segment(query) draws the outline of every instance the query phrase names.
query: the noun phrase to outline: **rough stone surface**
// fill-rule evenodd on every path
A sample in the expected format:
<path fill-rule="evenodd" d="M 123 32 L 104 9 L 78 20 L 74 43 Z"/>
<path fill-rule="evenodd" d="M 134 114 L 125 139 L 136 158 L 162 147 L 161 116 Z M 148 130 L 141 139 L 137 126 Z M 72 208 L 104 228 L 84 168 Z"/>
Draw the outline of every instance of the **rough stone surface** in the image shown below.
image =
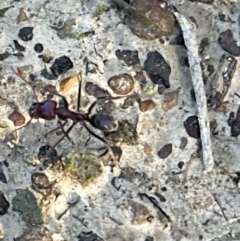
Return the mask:
<path fill-rule="evenodd" d="M 171 1 L 175 8 L 197 25 L 197 37 L 204 81 L 207 94 L 221 93 L 221 96 L 215 95 L 208 110 L 209 118 L 212 124 L 211 146 L 214 158 L 214 166 L 212 172 L 206 173 L 202 171 L 200 139 L 192 138 L 187 134 L 184 124 L 188 117 L 197 115 L 197 107 L 189 92 L 193 88 L 187 55 L 180 30 L 173 15 L 169 13 L 163 24 L 173 31 L 177 39 L 176 44 L 171 44 L 172 37 L 159 37 L 157 32 L 152 28 L 139 21 L 139 17 L 126 11 L 107 0 L 78 1 L 74 0 L 40 1 L 14 1 L 6 0 L 0 2 L 0 17 L 1 21 L 0 36 L 0 114 L 0 152 L 1 172 L 7 181 L 0 181 L 1 198 L 0 205 L 5 205 L 0 216 L 0 237 L 5 241 L 46 241 L 102 240 L 107 241 L 174 241 L 178 240 L 191 241 L 221 241 L 239 239 L 240 201 L 239 189 L 240 177 L 239 120 L 238 116 L 240 87 L 239 50 L 239 1 L 223 0 Z M 32 104 L 49 98 L 49 94 L 43 87 L 51 84 L 59 92 L 61 81 L 82 72 L 82 98 L 88 105 L 81 103 L 81 113 L 87 113 L 89 107 L 96 99 L 100 98 L 91 111 L 91 116 L 100 111 L 102 107 L 111 102 L 111 114 L 118 123 L 118 130 L 105 134 L 88 123 L 89 129 L 102 138 L 106 138 L 112 147 L 112 151 L 119 156 L 114 161 L 106 144 L 92 135 L 79 123 L 69 132 L 69 139 L 65 138 L 55 147 L 54 145 L 64 134 L 60 127 L 55 133 L 44 134 L 60 126 L 57 121 L 34 120 L 25 127 L 9 136 L 7 144 L 4 137 L 16 128 L 7 117 L 16 109 L 29 121 L 29 109 Z M 125 97 L 101 100 L 101 97 L 110 97 L 111 90 L 108 85 L 108 79 L 124 73 L 134 76 L 135 81 L 131 94 Z M 144 8 L 143 15 L 159 18 L 159 13 L 167 10 L 152 7 L 153 1 L 132 1 L 132 7 Z M 78 86 L 73 85 L 63 93 L 68 102 L 70 110 L 75 111 L 77 104 Z M 116 55 L 116 50 L 126 50 L 137 51 L 139 60 L 120 61 Z M 61 55 L 71 59 L 72 65 L 54 67 L 55 76 L 50 69 Z M 156 104 L 151 111 L 142 112 L 139 107 L 140 100 L 151 100 Z M 158 151 L 169 143 L 172 145 L 172 152 L 165 160 L 158 156 Z M 170 96 L 175 108 L 163 109 L 167 94 L 181 89 L 176 95 Z M 147 69 L 145 65 L 150 53 L 157 53 L 162 57 L 160 61 L 151 61 Z M 26 27 L 33 28 L 32 34 L 25 36 L 23 40 L 17 36 L 19 31 Z M 44 51 L 42 56 L 33 51 L 36 43 L 43 43 Z M 33 173 L 44 173 L 43 180 L 36 178 L 34 188 L 31 177 Z M 21 79 L 13 71 L 18 69 L 20 73 L 31 85 Z M 192 133 L 199 137 L 195 118 Z M 153 0 L 159 5 L 168 8 L 166 1 Z M 55 148 L 51 156 L 44 156 L 51 146 Z M 61 103 L 61 97 L 52 95 L 51 99 Z M 64 127 L 66 131 L 71 125 L 70 121 Z M 221 59 L 223 55 L 226 64 L 222 65 Z M 41 77 L 42 72 L 47 78 Z"/>

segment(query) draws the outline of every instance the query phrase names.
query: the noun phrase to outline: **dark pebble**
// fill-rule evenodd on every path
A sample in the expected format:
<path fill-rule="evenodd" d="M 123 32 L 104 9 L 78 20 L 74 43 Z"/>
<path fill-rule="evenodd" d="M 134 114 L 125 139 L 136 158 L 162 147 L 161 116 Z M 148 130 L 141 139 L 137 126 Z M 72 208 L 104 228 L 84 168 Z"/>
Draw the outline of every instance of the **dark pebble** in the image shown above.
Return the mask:
<path fill-rule="evenodd" d="M 57 152 L 54 148 L 48 145 L 46 145 L 39 148 L 38 158 L 40 162 L 41 161 L 42 162 L 44 167 L 52 166 L 53 165 L 58 161 L 58 157 Z"/>
<path fill-rule="evenodd" d="M 231 127 L 233 125 L 235 118 L 235 113 L 234 112 L 230 112 L 228 120 L 228 125 Z"/>
<path fill-rule="evenodd" d="M 7 184 L 7 180 L 3 172 L 0 172 L 0 181 L 6 184 Z"/>
<path fill-rule="evenodd" d="M 221 33 L 219 39 L 219 43 L 224 50 L 231 54 L 235 56 L 240 56 L 240 46 L 237 45 L 237 41 L 233 39 L 235 38 L 234 37 L 232 31 L 230 29 L 226 31 Z"/>
<path fill-rule="evenodd" d="M 37 43 L 34 47 L 35 52 L 40 53 L 43 51 L 43 45 L 41 43 Z"/>
<path fill-rule="evenodd" d="M 138 81 L 139 81 L 140 84 L 143 85 L 147 83 L 146 77 L 144 76 L 143 71 L 139 71 L 141 72 L 136 72 L 135 76 L 133 77 Z"/>
<path fill-rule="evenodd" d="M 42 189 L 46 189 L 50 187 L 50 183 L 48 177 L 43 173 L 33 173 L 31 176 L 31 180 L 33 184 L 37 186 L 38 188 Z"/>
<path fill-rule="evenodd" d="M 197 116 L 189 116 L 184 122 L 184 126 L 186 131 L 190 137 L 196 138 L 200 138 L 200 130 L 198 118 Z"/>
<path fill-rule="evenodd" d="M 91 82 L 87 82 L 85 86 L 85 90 L 87 94 L 96 97 L 94 98 L 98 98 L 109 97 L 110 95 L 110 93 L 106 90 L 101 88 L 97 85 Z"/>
<path fill-rule="evenodd" d="M 58 58 L 54 61 L 54 62 L 52 66 L 50 68 L 52 72 L 55 76 L 58 76 L 65 73 L 70 69 L 73 68 L 73 64 L 70 58 L 66 56 L 62 56 Z"/>
<path fill-rule="evenodd" d="M 20 30 L 18 34 L 18 38 L 19 37 L 24 41 L 28 41 L 32 40 L 33 36 L 33 27 L 25 27 L 21 29 Z"/>
<path fill-rule="evenodd" d="M 45 69 L 41 70 L 41 76 L 42 76 L 47 79 L 50 80 L 54 80 L 58 78 L 59 77 L 53 74 L 54 73 L 50 73 L 46 70 L 48 69 Z"/>
<path fill-rule="evenodd" d="M 159 150 L 158 155 L 159 157 L 163 159 L 167 158 L 172 152 L 172 144 L 170 143 L 165 145 Z"/>
<path fill-rule="evenodd" d="M 128 74 L 125 73 L 125 74 L 116 75 L 112 77 L 108 80 L 108 84 L 110 88 L 111 88 L 113 92 L 119 95 L 125 95 L 129 93 L 133 90 L 134 86 L 134 81 L 132 77 Z"/>
<path fill-rule="evenodd" d="M 185 46 L 184 38 L 183 37 L 182 32 L 181 32 L 177 35 L 172 37 L 170 41 L 171 46 L 172 45 L 176 45 Z"/>
<path fill-rule="evenodd" d="M 41 58 L 44 63 L 50 63 L 52 61 L 53 57 L 51 56 L 44 55 L 40 55 L 37 57 Z"/>
<path fill-rule="evenodd" d="M 151 236 L 147 236 L 144 241 L 154 241 L 154 238 Z"/>
<path fill-rule="evenodd" d="M 9 207 L 9 203 L 6 199 L 3 193 L 1 191 L 0 193 L 0 215 L 2 215 L 6 214 L 7 211 Z"/>
<path fill-rule="evenodd" d="M 17 40 L 13 40 L 15 48 L 19 51 L 25 51 L 25 47 L 22 46 L 22 44 L 21 46 Z"/>
<path fill-rule="evenodd" d="M 121 108 L 125 109 L 129 108 L 129 107 L 134 105 L 137 101 L 139 103 L 141 102 L 140 95 L 137 93 L 133 93 L 135 94 L 132 94 L 126 97 L 123 104 L 122 106 L 121 104 Z"/>
<path fill-rule="evenodd" d="M 179 149 L 184 150 L 188 143 L 188 139 L 185 137 L 181 137 L 181 142 L 179 148 Z"/>
<path fill-rule="evenodd" d="M 3 61 L 8 58 L 11 54 L 6 51 L 4 53 L 0 54 L 0 61 Z"/>
<path fill-rule="evenodd" d="M 182 169 L 183 165 L 184 167 L 184 162 L 182 161 L 181 160 L 178 164 L 179 169 Z"/>
<path fill-rule="evenodd" d="M 154 51 L 148 53 L 146 61 L 144 63 L 144 69 L 147 73 L 150 78 L 154 84 L 161 85 L 162 85 L 166 88 L 169 88 L 170 86 L 169 77 L 171 72 L 171 68 L 160 53 L 156 51 Z"/>
<path fill-rule="evenodd" d="M 86 232 L 82 231 L 77 237 L 77 240 L 80 241 L 88 241 L 86 240 L 93 241 L 104 241 L 103 239 L 98 236 L 98 235 L 91 231 Z"/>
<path fill-rule="evenodd" d="M 124 50 L 117 50 L 115 53 L 117 57 L 119 60 L 123 60 L 128 66 L 136 65 L 140 64 L 140 61 L 138 55 L 138 51 Z"/>

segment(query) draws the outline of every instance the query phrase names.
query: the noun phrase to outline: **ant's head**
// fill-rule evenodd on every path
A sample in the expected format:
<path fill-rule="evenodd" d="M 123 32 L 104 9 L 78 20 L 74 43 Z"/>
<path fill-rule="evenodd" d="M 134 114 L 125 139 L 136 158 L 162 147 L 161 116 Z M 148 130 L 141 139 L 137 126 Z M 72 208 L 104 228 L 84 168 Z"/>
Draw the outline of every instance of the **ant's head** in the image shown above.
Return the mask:
<path fill-rule="evenodd" d="M 38 118 L 37 115 L 37 110 L 39 103 L 34 103 L 30 106 L 29 110 L 29 114 L 31 118 Z"/>
<path fill-rule="evenodd" d="M 97 113 L 92 116 L 89 121 L 91 125 L 97 129 L 104 131 L 109 132 L 116 130 L 118 125 L 117 124 L 112 116 L 101 113 Z"/>

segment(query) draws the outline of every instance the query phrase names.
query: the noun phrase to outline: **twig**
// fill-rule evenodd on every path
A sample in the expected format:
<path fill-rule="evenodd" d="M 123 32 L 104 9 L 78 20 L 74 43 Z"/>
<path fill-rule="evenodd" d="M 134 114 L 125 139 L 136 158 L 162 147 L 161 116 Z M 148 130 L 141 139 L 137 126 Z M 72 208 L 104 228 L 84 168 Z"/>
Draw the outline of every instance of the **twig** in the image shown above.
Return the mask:
<path fill-rule="evenodd" d="M 202 149 L 203 163 L 202 163 L 204 171 L 211 171 L 213 167 L 214 162 L 211 148 L 210 129 L 208 118 L 206 95 L 204 89 L 204 83 L 202 77 L 202 73 L 200 64 L 200 60 L 198 52 L 198 47 L 196 37 L 196 28 L 192 22 L 186 19 L 186 17 L 181 14 L 177 12 L 173 12 L 178 21 L 179 24 L 182 30 L 183 36 L 188 52 L 188 57 L 191 75 L 194 89 L 196 97 L 196 101 L 198 112 L 198 117 L 201 135 Z"/>

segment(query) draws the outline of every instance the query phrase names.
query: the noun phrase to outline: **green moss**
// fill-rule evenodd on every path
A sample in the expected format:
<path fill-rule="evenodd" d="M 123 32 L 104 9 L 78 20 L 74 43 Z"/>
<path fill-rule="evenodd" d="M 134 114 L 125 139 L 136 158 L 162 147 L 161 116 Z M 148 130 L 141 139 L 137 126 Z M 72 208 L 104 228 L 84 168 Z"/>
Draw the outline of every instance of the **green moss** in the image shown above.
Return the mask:
<path fill-rule="evenodd" d="M 103 14 L 103 13 L 108 11 L 109 9 L 110 8 L 105 5 L 99 5 L 96 9 L 94 15 L 92 16 L 97 17 L 98 17 Z"/>

